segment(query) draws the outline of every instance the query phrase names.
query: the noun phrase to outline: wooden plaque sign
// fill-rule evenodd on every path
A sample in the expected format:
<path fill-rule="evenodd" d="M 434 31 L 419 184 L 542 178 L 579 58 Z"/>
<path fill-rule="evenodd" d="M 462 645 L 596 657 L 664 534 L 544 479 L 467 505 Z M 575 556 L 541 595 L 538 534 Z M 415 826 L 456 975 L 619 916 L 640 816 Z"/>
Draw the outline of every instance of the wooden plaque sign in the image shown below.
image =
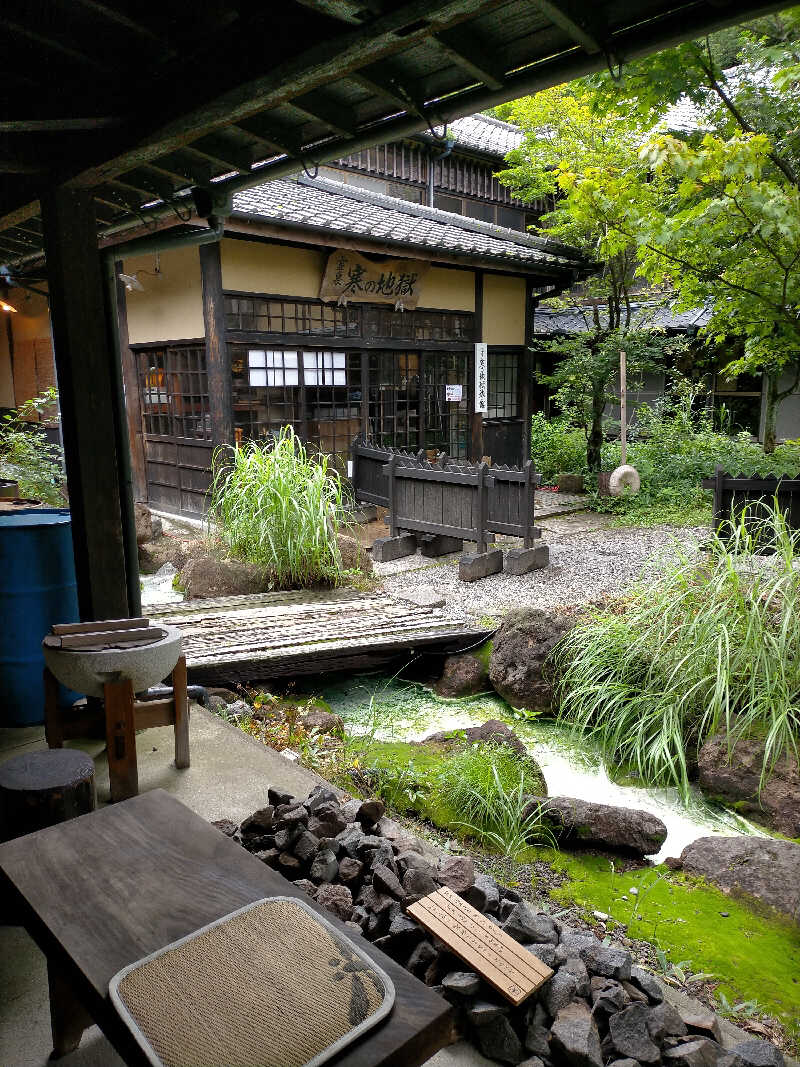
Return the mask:
<path fill-rule="evenodd" d="M 421 284 L 430 267 L 428 262 L 405 259 L 389 259 L 378 262 L 369 259 L 353 251 L 339 249 L 329 255 L 320 289 L 320 299 L 324 301 L 385 303 L 399 305 L 408 310 L 415 309 L 419 301 Z"/>
<path fill-rule="evenodd" d="M 444 887 L 425 897 L 407 908 L 407 912 L 485 979 L 513 1004 L 518 1005 L 545 983 L 555 972 L 448 888 Z"/>

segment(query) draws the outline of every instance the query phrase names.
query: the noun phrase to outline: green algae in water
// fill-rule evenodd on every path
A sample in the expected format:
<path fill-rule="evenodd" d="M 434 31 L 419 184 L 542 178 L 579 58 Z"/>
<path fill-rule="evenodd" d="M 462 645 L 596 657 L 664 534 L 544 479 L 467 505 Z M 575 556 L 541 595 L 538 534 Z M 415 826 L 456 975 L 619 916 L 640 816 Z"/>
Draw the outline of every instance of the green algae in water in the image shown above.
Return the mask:
<path fill-rule="evenodd" d="M 800 929 L 788 919 L 725 894 L 714 887 L 659 866 L 623 873 L 617 872 L 607 858 L 591 854 L 569 855 L 539 848 L 534 855 L 568 876 L 566 883 L 550 893 L 557 903 L 582 907 L 588 914 L 597 909 L 604 911 L 615 921 L 627 924 L 627 937 L 651 942 L 664 951 L 672 964 L 688 960 L 691 971 L 711 973 L 719 984 L 717 989 L 731 1001 L 756 1000 L 760 1010 L 777 1017 L 796 1041 L 800 1037 Z M 629 888 L 637 888 L 638 895 L 630 896 Z"/>

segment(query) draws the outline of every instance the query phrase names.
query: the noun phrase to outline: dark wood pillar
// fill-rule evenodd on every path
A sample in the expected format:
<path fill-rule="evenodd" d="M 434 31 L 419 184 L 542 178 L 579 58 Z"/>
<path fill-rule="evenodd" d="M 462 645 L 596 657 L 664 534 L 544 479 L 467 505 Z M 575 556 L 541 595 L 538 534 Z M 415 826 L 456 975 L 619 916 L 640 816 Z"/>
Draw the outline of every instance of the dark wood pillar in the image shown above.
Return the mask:
<path fill-rule="evenodd" d="M 232 368 L 227 343 L 219 241 L 199 246 L 201 271 L 206 348 L 206 356 L 211 424 L 211 438 L 214 446 L 233 443 L 234 439 L 232 400 Z"/>
<path fill-rule="evenodd" d="M 527 277 L 525 284 L 524 346 L 519 358 L 519 408 L 522 421 L 522 450 L 521 463 L 530 459 L 533 374 L 532 353 L 530 349 L 533 339 L 533 317 L 534 313 L 533 290 L 533 281 Z"/>
<path fill-rule="evenodd" d="M 141 400 L 139 380 L 135 355 L 130 348 L 127 315 L 126 291 L 124 283 L 118 277 L 123 268 L 123 263 L 119 260 L 114 266 L 117 290 L 117 313 L 119 332 L 119 340 L 131 461 L 131 470 L 134 499 L 140 501 L 147 501 L 147 485 L 143 433 Z"/>
<path fill-rule="evenodd" d="M 470 392 L 470 411 L 471 415 L 470 430 L 470 461 L 475 462 L 481 462 L 484 453 L 483 413 L 475 413 L 476 384 L 475 379 L 475 368 L 476 362 L 473 348 L 469 370 Z M 474 276 L 475 282 L 474 297 L 475 309 L 474 316 L 475 332 L 474 341 L 483 342 L 483 272 L 477 269 Z"/>
<path fill-rule="evenodd" d="M 105 297 L 103 274 L 97 245 L 95 213 L 91 196 L 86 190 L 63 187 L 48 190 L 41 199 L 56 369 L 59 390 L 79 606 L 82 620 L 127 617 L 129 611 L 119 466 L 116 442 L 116 419 L 120 417 L 112 339 L 116 325 Z"/>

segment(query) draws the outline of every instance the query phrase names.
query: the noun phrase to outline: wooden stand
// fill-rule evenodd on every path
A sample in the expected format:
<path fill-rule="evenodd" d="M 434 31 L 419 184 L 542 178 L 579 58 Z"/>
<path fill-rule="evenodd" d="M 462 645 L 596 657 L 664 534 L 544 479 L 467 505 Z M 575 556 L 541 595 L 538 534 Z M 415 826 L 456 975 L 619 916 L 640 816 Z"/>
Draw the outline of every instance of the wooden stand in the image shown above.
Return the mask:
<path fill-rule="evenodd" d="M 175 765 L 179 770 L 190 767 L 189 742 L 189 717 L 186 660 L 181 656 L 171 674 L 172 696 L 148 701 L 136 699 L 130 681 L 105 684 L 103 702 L 91 700 L 68 711 L 60 711 L 57 705 L 58 683 L 46 667 L 44 673 L 45 695 L 45 734 L 49 748 L 62 748 L 64 740 L 91 735 L 104 714 L 108 756 L 111 802 L 125 800 L 138 794 L 138 769 L 135 739 L 135 731 L 157 726 L 173 725 L 175 740 Z"/>

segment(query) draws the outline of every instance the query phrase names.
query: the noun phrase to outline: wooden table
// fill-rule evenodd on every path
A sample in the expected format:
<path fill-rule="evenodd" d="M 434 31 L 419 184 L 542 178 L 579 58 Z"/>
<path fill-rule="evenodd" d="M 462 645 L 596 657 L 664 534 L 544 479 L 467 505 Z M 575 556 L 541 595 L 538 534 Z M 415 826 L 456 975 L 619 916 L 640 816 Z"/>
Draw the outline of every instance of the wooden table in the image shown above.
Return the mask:
<path fill-rule="evenodd" d="M 108 995 L 109 980 L 123 967 L 255 899 L 278 894 L 300 897 L 345 932 L 353 933 L 251 854 L 161 789 L 0 845 L 0 899 L 7 890 L 12 908 L 19 908 L 20 919 L 47 957 L 54 1050 L 58 1056 L 75 1049 L 85 1028 L 96 1021 L 128 1065 L 146 1065 L 146 1059 L 118 1018 Z M 448 1004 L 368 942 L 358 942 L 391 977 L 396 987 L 397 1000 L 390 1018 L 335 1060 L 337 1067 L 367 1067 L 420 1064 L 451 1040 L 451 1016 Z"/>

